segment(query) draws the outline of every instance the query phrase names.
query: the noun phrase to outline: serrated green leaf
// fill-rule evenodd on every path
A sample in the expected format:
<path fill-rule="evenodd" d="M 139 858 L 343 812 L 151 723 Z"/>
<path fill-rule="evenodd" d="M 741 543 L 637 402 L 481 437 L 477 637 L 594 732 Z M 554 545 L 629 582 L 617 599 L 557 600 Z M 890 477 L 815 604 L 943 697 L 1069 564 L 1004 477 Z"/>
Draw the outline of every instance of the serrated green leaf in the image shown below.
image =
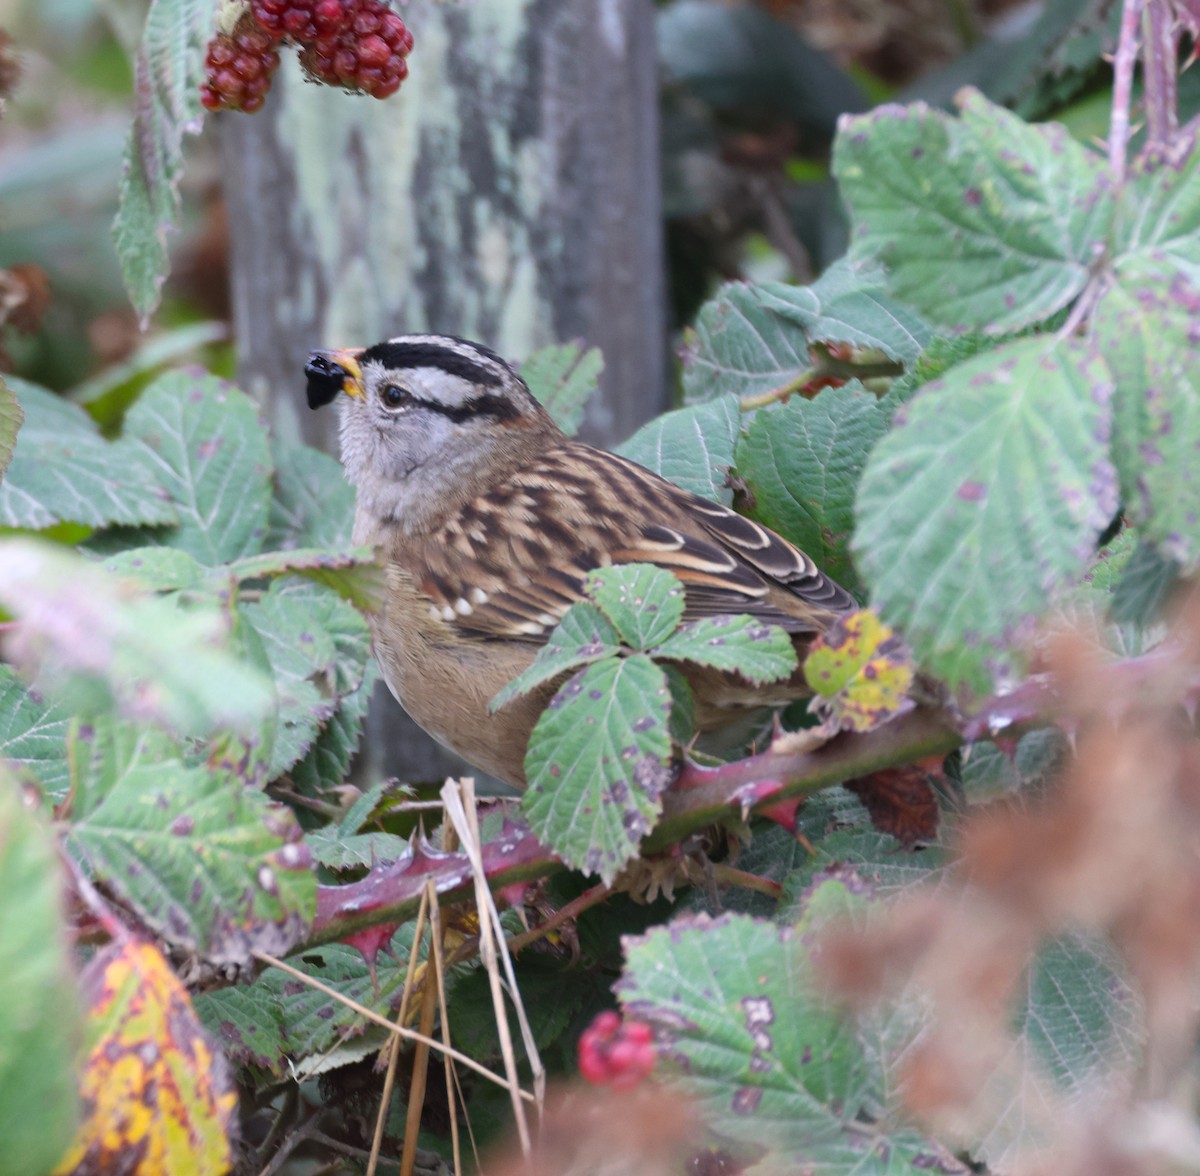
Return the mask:
<path fill-rule="evenodd" d="M 352 1007 L 276 968 L 269 968 L 251 985 L 197 995 L 194 1009 L 230 1058 L 239 1063 L 257 1065 L 277 1075 L 289 1074 L 296 1060 L 322 1055 L 340 1040 L 361 1035 L 368 1025 Z M 388 953 L 381 953 L 373 970 L 356 948 L 335 944 L 307 951 L 287 962 L 350 1000 L 383 1016 L 393 1015 L 398 1006 L 412 944 L 412 924 L 395 932 Z"/>
<path fill-rule="evenodd" d="M 0 378 L 0 479 L 2 479 L 14 452 L 18 432 L 24 419 L 24 415 L 14 393 L 4 380 Z"/>
<path fill-rule="evenodd" d="M 374 659 L 367 661 L 362 683 L 348 695 L 343 696 L 335 713 L 326 722 L 302 759 L 290 769 L 289 774 L 297 790 L 306 795 L 315 796 L 341 786 L 345 781 L 353 756 L 358 749 L 372 694 L 379 679 L 379 672 Z"/>
<path fill-rule="evenodd" d="M 971 745 L 964 753 L 961 774 L 962 791 L 971 804 L 985 803 L 1023 790 L 1028 795 L 1036 795 L 1053 781 L 1072 755 L 1071 747 L 1062 732 L 1055 728 L 1029 733 L 1021 738 L 1013 754 L 1009 754 L 994 743 L 982 742 Z"/>
<path fill-rule="evenodd" d="M 604 367 L 603 356 L 599 348 L 586 349 L 581 341 L 543 347 L 529 356 L 520 366 L 520 375 L 533 395 L 548 411 L 562 430 L 573 437 L 582 421 L 587 400 L 597 391 L 599 377 Z"/>
<path fill-rule="evenodd" d="M 267 528 L 271 471 L 266 432 L 253 401 L 232 385 L 202 372 L 169 372 L 149 386 L 126 417 L 125 436 L 136 441 L 150 458 L 178 514 L 178 524 L 163 535 L 164 544 L 182 549 L 209 567 L 259 553 Z"/>
<path fill-rule="evenodd" d="M 864 732 L 910 709 L 913 704 L 907 696 L 914 676 L 911 656 L 893 632 L 870 610 L 863 610 L 837 619 L 827 630 L 814 639 L 804 666 L 806 680 L 814 692 L 811 709 L 825 721 L 834 724 L 837 729 Z"/>
<path fill-rule="evenodd" d="M 268 550 L 285 550 L 301 547 L 344 549 L 351 545 L 356 493 L 345 477 L 341 464 L 334 458 L 314 448 L 303 445 L 283 445 L 274 440 L 272 447 L 274 470 L 274 494 L 270 508 L 268 535 L 263 547 Z"/>
<path fill-rule="evenodd" d="M 15 1173 L 43 1173 L 51 1170 L 73 1135 L 79 1111 L 76 1053 L 83 1039 L 83 1016 L 65 932 L 67 927 L 60 864 L 54 839 L 22 802 L 17 782 L 0 766 L 0 892 L 10 897 L 0 927 L 0 960 L 4 961 L 4 1000 L 0 1004 L 0 1131 L 4 1132 L 5 1167 Z"/>
<path fill-rule="evenodd" d="M 723 393 L 752 396 L 793 382 L 815 366 L 809 350 L 814 343 L 845 344 L 875 351 L 906 364 L 914 362 L 930 339 L 930 330 L 914 311 L 894 301 L 886 292 L 883 277 L 842 258 L 810 286 L 795 286 L 777 282 L 726 284 L 701 310 L 684 356 L 684 388 L 690 401 L 706 401 Z"/>
<path fill-rule="evenodd" d="M 136 580 L 144 587 L 156 591 L 191 590 L 203 587 L 206 582 L 206 570 L 188 553 L 179 549 L 159 546 L 135 547 L 107 558 L 102 565 L 106 572 Z"/>
<path fill-rule="evenodd" d="M 806 551 L 831 578 L 854 591 L 858 578 L 850 559 L 849 543 L 854 523 L 854 497 L 870 451 L 889 426 L 891 411 L 857 382 L 838 388 L 823 389 L 813 400 L 797 397 L 757 412 L 735 450 L 737 470 L 753 502 L 751 515 Z"/>
<path fill-rule="evenodd" d="M 114 781 L 98 781 L 97 787 L 107 791 L 96 807 L 74 820 L 67 837 L 68 848 L 101 880 L 132 905 L 141 920 L 177 946 L 197 952 L 215 963 L 248 964 L 253 948 L 282 955 L 304 934 L 315 912 L 316 882 L 292 812 L 268 803 L 261 793 L 244 788 L 238 779 L 156 756 L 136 756 Z"/>
<path fill-rule="evenodd" d="M 601 568 L 589 573 L 584 582 L 584 590 L 611 622 L 626 644 L 637 650 L 645 650 L 666 639 L 676 628 L 682 618 L 685 602 L 682 585 L 674 574 L 652 564 L 624 564 Z"/>
<path fill-rule="evenodd" d="M 215 32 L 218 8 L 209 0 L 152 0 L 135 62 L 135 104 L 133 124 L 126 147 L 118 213 L 113 226 L 113 239 L 131 301 L 144 323 L 159 303 L 161 287 L 169 268 L 166 236 L 176 228 L 180 210 L 179 184 L 183 173 L 183 141 L 185 133 L 198 131 L 204 112 L 200 102 L 200 86 L 204 79 L 205 47 Z"/>
<path fill-rule="evenodd" d="M 66 795 L 69 778 L 66 738 L 71 719 L 70 711 L 60 703 L 45 699 L 26 685 L 10 666 L 0 664 L 0 761 L 6 761 L 15 771 L 31 773 L 42 786 L 51 803 L 57 803 Z"/>
<path fill-rule="evenodd" d="M 652 651 L 654 658 L 683 661 L 736 673 L 757 686 L 789 677 L 799 663 L 790 637 L 782 628 L 766 624 L 748 615 L 709 617 L 685 624 Z"/>
<path fill-rule="evenodd" d="M 726 1138 L 768 1150 L 762 1171 L 915 1172 L 929 1159 L 952 1160 L 913 1132 L 889 1132 L 877 1153 L 878 1135 L 862 1132 L 862 1121 L 876 1118 L 883 1076 L 869 1063 L 851 1021 L 829 1006 L 817 993 L 807 943 L 818 929 L 861 902 L 842 879 L 827 879 L 807 893 L 800 925 L 795 930 L 739 915 L 682 917 L 643 936 L 624 940 L 627 964 L 616 990 L 626 1013 L 654 1025 L 665 1080 L 694 1099 L 707 1125 Z"/>
<path fill-rule="evenodd" d="M 1133 164 L 1113 235 L 1119 269 L 1141 270 L 1145 266 L 1179 270 L 1192 290 L 1200 289 L 1200 154 L 1196 148 L 1198 127 L 1190 125 L 1186 132 L 1173 142 L 1167 160 L 1157 151 Z"/>
<path fill-rule="evenodd" d="M 529 668 L 506 686 L 490 703 L 490 710 L 498 710 L 511 700 L 560 675 L 618 652 L 622 638 L 606 616 L 595 607 L 585 602 L 577 602 L 570 607 L 538 652 Z"/>
<path fill-rule="evenodd" d="M 39 387 L 8 376 L 10 388 L 18 393 L 25 417 L 4 480 L 0 482 L 0 525 L 40 531 L 65 521 L 100 528 L 112 524 L 147 525 L 175 522 L 176 510 L 147 456 L 126 440 L 107 441 L 82 409 Z"/>
<path fill-rule="evenodd" d="M 1165 556 L 1151 544 L 1140 543 L 1128 562 L 1120 579 L 1114 589 L 1111 609 L 1113 618 L 1117 623 L 1147 626 L 1161 617 L 1161 610 L 1180 575 L 1180 567 L 1177 562 Z"/>
<path fill-rule="evenodd" d="M 247 604 L 241 612 L 262 638 L 274 675 L 279 704 L 279 726 L 268 770 L 268 779 L 283 773 L 307 753 L 323 726 L 332 718 L 344 697 L 359 688 L 370 653 L 369 627 L 355 609 L 330 589 L 301 581 L 276 580 L 261 600 Z"/>
<path fill-rule="evenodd" d="M 288 574 L 294 574 L 329 588 L 360 610 L 371 611 L 381 606 L 386 586 L 385 574 L 374 549 L 359 547 L 335 551 L 310 548 L 268 552 L 244 558 L 214 572 L 214 578 L 232 576 L 239 580 L 269 579 Z"/>
<path fill-rule="evenodd" d="M 222 648 L 227 622 L 215 608 L 186 605 L 180 598 L 146 595 L 131 581 L 110 575 L 95 564 L 56 546 L 33 540 L 0 540 L 0 599 L 20 620 L 21 641 L 12 647 L 17 661 L 38 669 L 60 691 L 70 686 L 75 705 L 82 711 L 116 705 L 132 717 L 158 719 L 179 732 L 203 735 L 218 727 L 251 727 L 271 710 L 271 684 Z"/>
<path fill-rule="evenodd" d="M 1195 325 L 1200 311 L 1200 284 L 1193 284 L 1178 268 L 1161 260 L 1133 257 L 1116 266 L 1117 283 L 1107 290 L 1095 314 L 1095 340 L 1115 377 L 1113 453 L 1120 476 L 1125 509 L 1145 539 L 1188 571 L 1200 564 L 1200 353 Z"/>
<path fill-rule="evenodd" d="M 570 866 L 598 874 L 608 883 L 633 855 L 661 812 L 661 796 L 670 780 L 671 741 L 668 731 L 670 692 L 663 671 L 644 655 L 605 659 L 580 670 L 555 695 L 533 729 L 525 764 L 528 786 L 521 805 L 535 835 Z"/>
<path fill-rule="evenodd" d="M 893 430 L 873 450 L 858 491 L 855 554 L 878 610 L 913 646 L 919 663 L 967 694 L 981 695 L 1018 664 L 1017 645 L 1062 585 L 1076 581 L 1089 563 L 1099 535 L 1117 510 L 1116 478 L 1107 453 L 1111 383 L 1105 366 L 1081 343 L 1034 337 L 1013 342 L 954 368 L 898 411 Z"/>
<path fill-rule="evenodd" d="M 1122 576 L 1139 542 L 1137 534 L 1133 528 L 1125 526 L 1113 540 L 1098 551 L 1085 577 L 1083 582 L 1093 589 L 1100 592 L 1112 592 Z"/>
<path fill-rule="evenodd" d="M 937 322 L 958 330 L 976 328 L 1000 335 L 1043 320 L 1069 304 L 1083 290 L 1098 249 L 1102 249 L 1112 223 L 1114 203 L 1103 158 L 1078 143 L 1058 124 L 1029 125 L 970 89 L 960 95 L 958 119 L 919 103 L 906 107 L 887 105 L 843 121 L 835 144 L 833 167 L 852 217 L 853 256 L 885 264 L 894 293 Z"/>
<path fill-rule="evenodd" d="M 740 429 L 740 412 L 736 395 L 726 395 L 707 403 L 662 414 L 650 421 L 618 448 L 616 452 L 652 470 L 679 486 L 703 497 L 729 505 L 733 496 L 727 484 L 727 475 L 734 462 L 734 444 Z"/>
<path fill-rule="evenodd" d="M 1084 1114 L 1095 1105 L 1095 1093 L 1121 1075 L 1136 1072 L 1142 1058 L 1144 1025 L 1139 1002 L 1110 945 L 1099 937 L 1062 936 L 1043 944 L 1029 970 L 1012 1025 L 1015 1035 L 1012 1053 L 979 1095 L 981 1105 L 996 1107 L 998 1113 L 974 1153 L 995 1171 L 1013 1170 L 1018 1159 L 1054 1136 L 1065 1115 Z M 1029 1067 L 1024 1079 L 1013 1074 L 1011 1062 Z"/>

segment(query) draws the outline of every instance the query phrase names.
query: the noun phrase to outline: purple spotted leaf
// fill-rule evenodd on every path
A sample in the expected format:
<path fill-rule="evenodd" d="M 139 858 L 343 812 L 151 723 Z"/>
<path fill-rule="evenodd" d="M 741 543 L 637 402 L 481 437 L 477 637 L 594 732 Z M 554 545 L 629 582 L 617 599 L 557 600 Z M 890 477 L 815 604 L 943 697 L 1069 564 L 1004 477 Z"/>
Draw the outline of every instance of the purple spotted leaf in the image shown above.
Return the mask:
<path fill-rule="evenodd" d="M 585 602 L 577 602 L 569 608 L 536 656 L 530 667 L 505 687 L 491 702 L 491 710 L 497 710 L 513 699 L 568 672 L 617 653 L 621 644 L 621 637 L 608 618 L 595 607 Z"/>
<path fill-rule="evenodd" d="M 918 662 L 968 699 L 984 695 L 1021 669 L 1023 646 L 1062 590 L 1077 581 L 1089 566 L 1099 535 L 1117 510 L 1117 477 L 1108 453 L 1112 384 L 1108 368 L 1087 344 L 1042 336 L 1015 341 L 954 367 L 898 411 L 893 429 L 873 450 L 859 488 L 854 552 L 878 612 L 912 645 Z"/>
<path fill-rule="evenodd" d="M 652 652 L 655 658 L 688 662 L 738 674 L 756 686 L 788 677 L 797 668 L 797 659 L 790 637 L 782 628 L 768 624 L 747 615 L 711 617 L 683 625 Z"/>
<path fill-rule="evenodd" d="M 266 535 L 271 497 L 271 465 L 266 431 L 253 401 L 232 385 L 200 371 L 177 371 L 161 376 L 143 393 L 126 418 L 124 437 L 134 441 L 165 489 L 179 521 L 166 531 L 162 542 L 186 551 L 203 565 L 214 566 L 259 553 Z"/>
<path fill-rule="evenodd" d="M 278 704 L 277 727 L 265 771 L 267 780 L 274 778 L 302 759 L 344 702 L 361 685 L 370 653 L 369 627 L 355 608 L 329 587 L 290 577 L 275 580 L 261 599 L 245 605 L 240 612 L 260 637 L 275 680 Z"/>
<path fill-rule="evenodd" d="M 914 1132 L 878 1122 L 872 1131 L 863 1131 L 863 1123 L 877 1119 L 887 1089 L 883 1058 L 868 1048 L 851 1019 L 838 1012 L 819 994 L 811 958 L 818 932 L 834 920 L 860 911 L 866 904 L 865 888 L 855 876 L 822 878 L 805 893 L 799 923 L 787 928 L 739 914 L 686 916 L 640 937 L 625 937 L 626 968 L 615 989 L 626 1014 L 653 1025 L 660 1061 L 655 1077 L 692 1098 L 707 1126 L 729 1140 L 768 1151 L 759 1170 L 914 1173 L 923 1169 L 963 1172 L 938 1148 Z"/>
<path fill-rule="evenodd" d="M 315 912 L 316 881 L 300 827 L 289 809 L 270 803 L 263 793 L 246 788 L 236 776 L 188 761 L 154 730 L 109 723 L 77 730 L 71 753 L 78 772 L 75 817 L 65 843 L 87 870 L 132 909 L 139 920 L 176 947 L 195 953 L 216 964 L 248 964 L 253 948 L 284 955 L 305 933 Z"/>
<path fill-rule="evenodd" d="M 1096 339 L 1115 377 L 1113 453 L 1119 470 L 1125 508 L 1143 540 L 1187 571 L 1200 565 L 1200 263 L 1194 281 L 1169 257 L 1133 256 L 1116 266 L 1117 282 L 1105 293 L 1096 313 Z"/>
<path fill-rule="evenodd" d="M 670 571 L 645 562 L 600 568 L 590 573 L 584 582 L 584 591 L 608 618 L 625 643 L 635 649 L 645 650 L 666 639 L 676 628 L 682 617 L 685 603 L 682 585 Z"/>
<path fill-rule="evenodd" d="M 535 725 L 525 763 L 528 785 L 521 804 L 534 834 L 571 867 L 599 874 L 606 883 L 636 854 L 639 843 L 653 826 L 661 810 L 661 796 L 671 779 L 672 742 L 669 732 L 671 693 L 664 671 L 644 655 L 609 657 L 582 668 L 559 689 Z"/>
<path fill-rule="evenodd" d="M 958 118 L 920 103 L 908 106 L 886 105 L 862 115 L 843 117 L 835 145 L 833 167 L 852 218 L 852 256 L 881 262 L 889 270 L 891 291 L 935 321 L 955 329 L 976 329 L 999 335 L 1041 321 L 1068 305 L 1084 288 L 1094 261 L 1103 251 L 1113 219 L 1114 202 L 1103 157 L 1074 140 L 1062 125 L 1030 125 L 971 89 L 960 95 Z"/>

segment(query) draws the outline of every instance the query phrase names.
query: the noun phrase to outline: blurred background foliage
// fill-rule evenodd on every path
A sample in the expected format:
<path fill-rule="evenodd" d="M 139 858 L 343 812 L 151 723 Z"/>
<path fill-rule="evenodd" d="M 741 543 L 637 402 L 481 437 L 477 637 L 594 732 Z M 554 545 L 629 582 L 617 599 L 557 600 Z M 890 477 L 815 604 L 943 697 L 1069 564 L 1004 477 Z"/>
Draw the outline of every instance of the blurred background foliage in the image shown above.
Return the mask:
<path fill-rule="evenodd" d="M 668 0 L 658 5 L 664 208 L 672 329 L 680 332 L 720 282 L 737 278 L 809 281 L 845 249 L 844 224 L 828 172 L 829 149 L 839 114 L 890 100 L 947 104 L 961 86 L 971 84 L 1030 119 L 1059 118 L 1083 139 L 1095 138 L 1107 123 L 1110 72 L 1104 58 L 1113 46 L 1118 5 L 1110 0 Z M 173 266 L 164 303 L 148 336 L 142 335 L 124 294 L 110 237 L 133 79 L 129 57 L 149 0 L 0 0 L 0 81 L 7 107 L 0 128 L 0 369 L 69 393 L 111 428 L 146 379 L 164 364 L 193 358 L 219 373 L 231 374 L 233 361 L 228 325 L 228 238 L 214 140 L 209 130 L 189 143 L 182 232 L 172 238 Z M 1181 118 L 1200 108 L 1200 83 L 1195 70 L 1182 76 Z"/>

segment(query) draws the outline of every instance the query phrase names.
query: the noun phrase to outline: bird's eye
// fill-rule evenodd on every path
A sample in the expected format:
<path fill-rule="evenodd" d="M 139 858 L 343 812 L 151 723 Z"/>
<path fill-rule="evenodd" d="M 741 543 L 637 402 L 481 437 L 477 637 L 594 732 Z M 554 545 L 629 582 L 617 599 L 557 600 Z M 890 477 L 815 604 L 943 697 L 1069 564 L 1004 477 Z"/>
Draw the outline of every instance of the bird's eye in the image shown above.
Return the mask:
<path fill-rule="evenodd" d="M 380 389 L 379 397 L 383 405 L 388 409 L 397 410 L 413 402 L 413 396 L 406 388 L 393 384 L 386 384 Z"/>

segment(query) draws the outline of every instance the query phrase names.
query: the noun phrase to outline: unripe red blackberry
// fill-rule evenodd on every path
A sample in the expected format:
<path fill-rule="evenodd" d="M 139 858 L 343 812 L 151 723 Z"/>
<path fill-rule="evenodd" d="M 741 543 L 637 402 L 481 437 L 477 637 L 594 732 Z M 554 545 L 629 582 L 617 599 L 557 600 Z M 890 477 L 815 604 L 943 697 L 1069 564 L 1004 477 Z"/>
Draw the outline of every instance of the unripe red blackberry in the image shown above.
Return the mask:
<path fill-rule="evenodd" d="M 251 112 L 261 108 L 272 77 L 279 64 L 278 42 L 245 15 L 231 33 L 218 33 L 208 47 L 205 64 L 206 76 L 200 95 L 202 105 L 210 110 L 235 109 Z"/>

